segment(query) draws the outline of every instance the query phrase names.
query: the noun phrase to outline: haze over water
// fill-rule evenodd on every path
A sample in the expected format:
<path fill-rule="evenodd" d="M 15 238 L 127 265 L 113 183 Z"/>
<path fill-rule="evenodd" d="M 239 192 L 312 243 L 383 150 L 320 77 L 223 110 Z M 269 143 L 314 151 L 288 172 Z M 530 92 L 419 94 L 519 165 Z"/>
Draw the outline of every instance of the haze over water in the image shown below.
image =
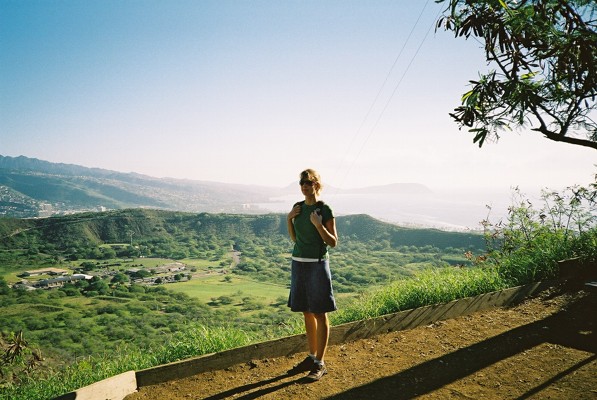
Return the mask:
<path fill-rule="evenodd" d="M 506 194 L 496 195 L 468 193 L 460 193 L 434 192 L 429 194 L 407 195 L 398 193 L 384 194 L 337 194 L 331 193 L 322 195 L 321 199 L 329 204 L 337 216 L 353 214 L 366 214 L 383 221 L 399 225 L 442 229 L 447 230 L 481 230 L 481 220 L 488 219 L 494 223 L 505 217 L 510 201 L 510 196 Z M 300 193 L 296 195 L 288 195 L 272 198 L 270 202 L 257 204 L 258 207 L 276 212 L 284 212 L 289 210 L 294 203 L 302 199 Z"/>

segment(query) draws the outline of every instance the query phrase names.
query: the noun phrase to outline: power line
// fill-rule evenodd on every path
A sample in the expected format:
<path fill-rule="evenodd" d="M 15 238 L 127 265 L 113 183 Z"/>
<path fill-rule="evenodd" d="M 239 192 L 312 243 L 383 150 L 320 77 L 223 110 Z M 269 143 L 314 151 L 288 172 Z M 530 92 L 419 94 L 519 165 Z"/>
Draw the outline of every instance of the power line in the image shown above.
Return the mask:
<path fill-rule="evenodd" d="M 398 90 L 404 78 L 408 72 L 429 34 L 441 12 L 441 9 L 434 19 L 409 62 L 407 66 L 380 113 L 356 155 L 347 169 L 343 178 L 342 178 L 338 187 L 341 187 L 346 178 L 350 173 L 355 164 L 369 140 L 372 136 L 383 115 L 387 109 L 394 96 Z M 346 156 L 352 148 L 354 142 L 364 126 L 388 81 L 395 67 L 419 22 L 430 0 L 427 0 L 417 18 L 396 58 L 395 59 L 378 92 L 359 127 L 352 139 L 348 149 L 338 168 L 338 172 L 343 169 Z"/>

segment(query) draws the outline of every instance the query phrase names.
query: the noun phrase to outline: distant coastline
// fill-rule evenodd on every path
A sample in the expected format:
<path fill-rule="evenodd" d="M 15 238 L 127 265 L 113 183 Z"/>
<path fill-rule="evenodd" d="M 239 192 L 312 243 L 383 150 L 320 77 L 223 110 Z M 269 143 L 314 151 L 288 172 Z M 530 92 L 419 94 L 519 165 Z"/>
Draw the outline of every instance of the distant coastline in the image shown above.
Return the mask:
<path fill-rule="evenodd" d="M 478 230 L 482 228 L 480 223 L 489 216 L 492 221 L 496 222 L 506 214 L 508 203 L 508 197 L 491 199 L 491 211 L 487 206 L 489 202 L 484 202 L 481 195 L 478 200 L 465 196 L 457 197 L 449 197 L 436 194 L 413 196 L 394 193 L 386 194 L 373 193 L 369 194 L 359 193 L 348 193 L 346 194 L 330 194 L 322 196 L 323 200 L 329 202 L 337 215 L 366 214 L 382 221 L 404 226 L 432 228 L 447 230 Z M 301 199 L 296 195 L 286 195 L 272 198 L 268 202 L 253 205 L 265 211 L 278 212 L 288 211 L 288 206 Z"/>
<path fill-rule="evenodd" d="M 290 205 L 302 198 L 295 182 L 283 187 L 269 187 L 151 177 L 134 173 L 126 173 L 67 164 L 53 163 L 23 156 L 7 157 L 0 155 L 0 215 L 18 217 L 40 217 L 88 211 L 97 211 L 128 208 L 153 208 L 188 212 L 233 213 L 249 214 L 273 212 L 287 212 Z M 420 183 L 406 182 L 346 189 L 329 186 L 325 187 L 322 199 L 330 203 L 337 215 L 366 214 L 382 221 L 404 226 L 411 226 L 449 230 L 481 230 L 480 222 L 489 217 L 493 223 L 505 216 L 510 203 L 511 189 L 492 190 L 475 187 L 465 189 L 454 187 L 442 190 L 432 188 Z"/>

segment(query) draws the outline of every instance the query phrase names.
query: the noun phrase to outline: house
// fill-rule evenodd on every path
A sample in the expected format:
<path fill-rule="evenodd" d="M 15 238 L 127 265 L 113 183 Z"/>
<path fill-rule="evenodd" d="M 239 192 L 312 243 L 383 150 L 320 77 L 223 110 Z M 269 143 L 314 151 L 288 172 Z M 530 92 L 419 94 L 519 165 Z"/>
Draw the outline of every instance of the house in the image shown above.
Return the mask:
<path fill-rule="evenodd" d="M 35 286 L 34 288 L 28 281 L 24 280 L 21 281 L 16 283 L 12 285 L 12 288 L 15 289 L 27 290 L 28 291 L 35 290 Z"/>
<path fill-rule="evenodd" d="M 143 269 L 139 268 L 130 268 L 125 271 L 125 273 L 129 275 L 133 275 L 137 273 Z"/>
<path fill-rule="evenodd" d="M 19 275 L 20 277 L 24 277 L 37 276 L 46 274 L 47 275 L 65 275 L 69 272 L 67 270 L 56 268 L 50 268 L 52 267 L 48 268 L 33 270 L 26 271 Z"/>
<path fill-rule="evenodd" d="M 186 265 L 182 263 L 178 262 L 174 262 L 174 263 L 165 264 L 161 266 L 155 268 L 156 271 L 161 272 L 178 272 L 186 270 Z"/>
<path fill-rule="evenodd" d="M 51 288 L 62 287 L 67 283 L 73 283 L 77 281 L 84 280 L 89 280 L 94 277 L 90 275 L 80 274 L 76 274 L 69 276 L 63 276 L 56 278 L 40 280 L 32 285 L 36 288 L 43 288 L 47 289 Z"/>

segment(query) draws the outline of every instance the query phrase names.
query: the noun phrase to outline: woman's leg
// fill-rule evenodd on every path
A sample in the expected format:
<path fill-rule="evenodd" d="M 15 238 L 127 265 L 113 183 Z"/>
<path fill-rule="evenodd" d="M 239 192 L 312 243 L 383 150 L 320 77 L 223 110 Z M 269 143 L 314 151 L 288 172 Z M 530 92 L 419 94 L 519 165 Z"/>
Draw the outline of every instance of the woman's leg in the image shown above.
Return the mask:
<path fill-rule="evenodd" d="M 309 351 L 310 354 L 316 356 L 317 348 L 317 319 L 315 318 L 315 314 L 308 312 L 303 312 L 304 317 L 305 325 L 307 339 Z"/>
<path fill-rule="evenodd" d="M 316 339 L 316 354 L 315 352 L 316 359 L 323 362 L 327 348 L 329 336 L 329 323 L 328 318 L 326 313 L 319 313 L 314 315 L 314 317 L 317 322 Z"/>
<path fill-rule="evenodd" d="M 326 313 L 314 313 L 304 312 L 305 326 L 310 355 L 311 354 L 315 355 L 316 360 L 323 361 L 327 348 L 329 336 L 329 321 Z"/>

